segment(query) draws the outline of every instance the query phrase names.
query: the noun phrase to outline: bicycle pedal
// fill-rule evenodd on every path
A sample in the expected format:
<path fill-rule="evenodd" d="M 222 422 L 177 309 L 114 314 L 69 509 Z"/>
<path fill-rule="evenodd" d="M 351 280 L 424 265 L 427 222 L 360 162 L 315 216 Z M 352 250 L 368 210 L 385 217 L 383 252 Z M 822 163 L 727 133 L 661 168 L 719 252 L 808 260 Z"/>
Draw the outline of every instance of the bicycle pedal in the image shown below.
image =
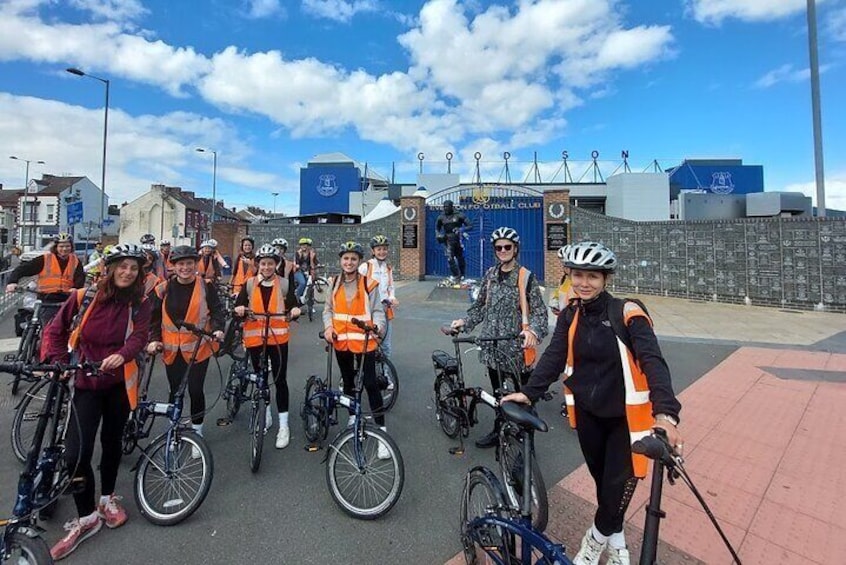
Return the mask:
<path fill-rule="evenodd" d="M 465 454 L 465 449 L 462 447 L 453 447 L 448 450 L 451 455 L 462 456 Z"/>
<path fill-rule="evenodd" d="M 321 450 L 321 449 L 320 445 L 316 444 L 308 444 L 303 447 L 306 451 L 311 453 L 316 452 Z"/>
<path fill-rule="evenodd" d="M 219 427 L 224 427 L 229 426 L 232 422 L 233 421 L 229 418 L 223 417 L 217 419 L 216 424 Z"/>
<path fill-rule="evenodd" d="M 4 362 L 12 362 L 16 361 L 17 354 L 13 353 L 6 353 L 3 358 Z"/>

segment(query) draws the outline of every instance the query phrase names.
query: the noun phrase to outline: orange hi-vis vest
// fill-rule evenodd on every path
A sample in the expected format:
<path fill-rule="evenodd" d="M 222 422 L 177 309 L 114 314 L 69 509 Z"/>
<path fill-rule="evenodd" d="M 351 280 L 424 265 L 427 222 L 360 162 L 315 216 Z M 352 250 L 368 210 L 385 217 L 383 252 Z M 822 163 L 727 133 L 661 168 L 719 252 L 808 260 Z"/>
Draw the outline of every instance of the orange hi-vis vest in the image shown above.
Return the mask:
<path fill-rule="evenodd" d="M 73 287 L 74 274 L 79 263 L 79 261 L 75 254 L 70 255 L 64 271 L 61 270 L 58 258 L 53 252 L 48 252 L 43 255 L 44 261 L 43 267 L 38 276 L 37 285 L 37 291 L 44 294 L 65 293 L 69 292 Z"/>
<path fill-rule="evenodd" d="M 267 309 L 265 309 L 259 278 L 255 277 L 248 279 L 245 284 L 250 310 L 256 313 L 285 314 L 285 293 L 282 287 L 288 282 L 275 274 Z M 247 319 L 243 324 L 243 338 L 244 346 L 248 348 L 259 347 L 263 345 L 264 329 L 269 319 L 258 317 L 254 319 Z M 269 322 L 267 345 L 281 345 L 289 342 L 289 323 L 285 317 L 270 317 Z"/>
<path fill-rule="evenodd" d="M 653 422 L 652 407 L 647 379 L 633 354 L 626 346 L 619 336 L 615 336 L 622 364 L 626 404 L 626 415 L 630 438 L 630 444 L 650 434 Z M 573 344 L 579 316 L 578 307 L 568 331 L 568 351 L 565 372 L 565 380 L 573 374 L 574 362 Z M 651 319 L 637 303 L 626 302 L 623 309 L 623 323 L 627 326 L 634 317 L 643 316 L 652 324 Z M 648 468 L 648 457 L 632 452 L 632 461 L 635 477 L 642 478 L 646 476 Z M 571 391 L 565 385 L 565 401 L 568 407 L 568 416 L 571 427 L 576 428 L 576 415 L 574 397 Z"/>
<path fill-rule="evenodd" d="M 181 352 L 183 358 L 188 364 L 192 354 L 200 341 L 199 336 L 181 327 L 177 327 L 171 319 L 167 311 L 167 291 L 170 280 L 156 286 L 156 293 L 162 302 L 162 329 L 163 359 L 166 364 L 172 364 L 176 358 L 177 353 Z M 186 315 L 184 321 L 192 324 L 207 331 L 211 331 L 211 317 L 207 302 L 206 282 L 201 278 L 197 277 Z M 209 358 L 213 352 L 217 350 L 217 345 L 204 338 L 196 357 L 196 362 L 201 362 Z"/>
<path fill-rule="evenodd" d="M 152 271 L 146 274 L 144 282 L 144 293 L 145 297 L 150 295 L 153 290 L 163 281 L 155 272 Z"/>
<path fill-rule="evenodd" d="M 367 268 L 366 275 L 368 279 L 372 279 L 375 265 L 378 260 L 375 257 L 370 259 L 366 262 Z M 386 262 L 386 267 L 388 274 L 388 285 L 393 286 L 393 267 Z M 384 305 L 386 318 L 389 321 L 394 318 L 394 312 L 392 307 L 388 305 Z"/>
<path fill-rule="evenodd" d="M 350 321 L 355 318 L 365 322 L 369 325 L 373 325 L 372 314 L 370 307 L 369 294 L 377 289 L 379 283 L 362 276 L 358 277 L 356 294 L 348 306 L 347 299 L 342 280 L 343 275 L 339 275 L 339 281 L 332 297 L 333 312 L 332 321 L 332 327 L 337 335 L 335 342 L 335 349 L 342 351 L 349 351 L 355 353 L 364 353 L 365 332 Z M 376 336 L 370 336 L 367 346 L 367 352 L 376 350 L 378 344 Z"/>
<path fill-rule="evenodd" d="M 518 290 L 521 315 L 521 329 L 532 331 L 529 322 L 529 306 L 527 294 L 527 287 L 529 278 L 531 271 L 524 267 L 520 267 L 518 274 Z M 532 368 L 537 358 L 537 351 L 536 347 L 523 348 L 524 363 L 527 368 Z"/>
<path fill-rule="evenodd" d="M 254 259 L 249 267 L 243 259 L 243 256 L 239 255 L 237 259 L 236 267 L 238 267 L 232 278 L 231 284 L 233 285 L 233 293 L 236 294 L 240 293 L 242 287 L 248 279 L 257 275 L 257 270 Z"/>
<path fill-rule="evenodd" d="M 123 366 L 125 387 L 131 410 L 136 408 L 138 400 L 138 388 L 139 382 L 138 377 L 139 371 L 138 364 L 135 359 L 127 360 Z M 73 352 L 77 350 L 81 336 L 82 329 L 94 309 L 93 305 L 96 301 L 99 290 L 86 308 L 81 320 L 77 327 L 71 333 L 68 343 L 69 351 Z M 124 339 L 128 340 L 134 330 L 134 326 L 133 317 L 134 313 L 133 308 L 129 306 L 129 312 L 127 328 Z M 82 305 L 87 289 L 83 288 L 75 292 L 77 308 Z"/>
<path fill-rule="evenodd" d="M 213 253 L 207 256 L 209 260 L 207 266 L 205 260 L 206 256 L 201 255 L 197 262 L 197 274 L 204 279 L 209 278 L 213 278 L 216 274 L 214 266 L 214 262 L 217 261 Z"/>

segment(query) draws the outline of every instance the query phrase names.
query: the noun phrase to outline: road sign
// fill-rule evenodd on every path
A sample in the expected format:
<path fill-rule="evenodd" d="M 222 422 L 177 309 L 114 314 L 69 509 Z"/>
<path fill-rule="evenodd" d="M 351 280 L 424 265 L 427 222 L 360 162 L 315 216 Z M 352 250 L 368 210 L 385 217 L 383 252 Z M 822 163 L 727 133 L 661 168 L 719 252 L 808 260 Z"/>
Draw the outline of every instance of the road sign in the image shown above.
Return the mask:
<path fill-rule="evenodd" d="M 104 218 L 103 221 L 103 225 L 105 226 L 109 226 L 113 224 L 114 222 L 115 221 L 111 218 Z"/>
<path fill-rule="evenodd" d="M 68 225 L 73 225 L 79 223 L 83 221 L 83 204 L 80 200 L 79 202 L 74 202 L 67 205 L 67 221 Z"/>

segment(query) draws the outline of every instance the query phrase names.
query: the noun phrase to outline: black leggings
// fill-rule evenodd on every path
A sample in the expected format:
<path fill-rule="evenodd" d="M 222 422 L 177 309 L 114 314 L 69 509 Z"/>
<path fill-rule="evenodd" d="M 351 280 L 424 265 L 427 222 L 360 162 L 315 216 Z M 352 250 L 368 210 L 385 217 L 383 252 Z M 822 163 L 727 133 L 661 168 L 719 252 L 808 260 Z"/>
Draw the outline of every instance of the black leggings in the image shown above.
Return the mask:
<path fill-rule="evenodd" d="M 278 411 L 281 413 L 289 411 L 289 391 L 287 381 L 288 347 L 287 343 L 276 346 L 267 345 L 266 356 L 270 364 L 272 379 L 276 389 L 276 402 Z M 248 348 L 254 370 L 258 373 L 261 363 L 262 346 Z"/>
<path fill-rule="evenodd" d="M 100 468 L 101 490 L 102 495 L 113 495 L 122 454 L 122 435 L 130 410 L 125 385 L 121 383 L 107 389 L 97 390 L 75 389 L 73 396 L 73 411 L 76 416 L 70 419 L 65 441 L 65 458 L 69 470 L 77 469 L 73 478 L 84 480 L 83 486 L 74 495 L 75 504 L 79 517 L 87 516 L 96 510 L 94 474 L 91 463 L 97 431 L 102 419 L 102 429 L 100 434 L 101 452 Z"/>
<path fill-rule="evenodd" d="M 492 390 L 495 395 L 502 385 L 500 375 L 505 376 L 511 376 L 516 386 L 517 391 L 508 391 L 511 392 L 519 392 L 522 385 L 525 385 L 531 375 L 531 371 L 527 371 L 520 374 L 519 379 L 514 379 L 512 374 L 506 371 L 498 371 L 493 367 L 488 367 L 488 374 L 492 386 Z"/>
<path fill-rule="evenodd" d="M 371 412 L 379 412 L 383 406 L 383 401 L 380 388 L 376 380 L 375 352 L 370 352 L 363 355 L 364 360 L 363 383 L 368 396 Z M 351 396 L 353 392 L 357 365 L 361 362 L 362 354 L 357 354 L 347 351 L 336 351 L 336 357 L 342 376 L 344 394 Z M 374 414 L 374 420 L 378 426 L 385 426 L 385 420 L 384 413 Z"/>
<path fill-rule="evenodd" d="M 622 531 L 625 513 L 638 482 L 634 476 L 628 426 L 625 417 L 604 418 L 596 416 L 585 410 L 576 408 L 577 430 L 580 446 L 590 472 L 595 482 L 598 507 L 595 517 L 595 524 L 600 533 L 606 536 Z"/>
<path fill-rule="evenodd" d="M 199 425 L 203 423 L 206 407 L 204 389 L 204 383 L 209 362 L 209 358 L 201 362 L 196 362 L 191 369 L 188 379 L 188 391 L 190 399 L 191 415 L 192 424 Z M 170 389 L 169 396 L 169 402 L 173 402 L 175 394 L 184 375 L 188 364 L 183 358 L 179 351 L 173 363 L 165 366 Z"/>

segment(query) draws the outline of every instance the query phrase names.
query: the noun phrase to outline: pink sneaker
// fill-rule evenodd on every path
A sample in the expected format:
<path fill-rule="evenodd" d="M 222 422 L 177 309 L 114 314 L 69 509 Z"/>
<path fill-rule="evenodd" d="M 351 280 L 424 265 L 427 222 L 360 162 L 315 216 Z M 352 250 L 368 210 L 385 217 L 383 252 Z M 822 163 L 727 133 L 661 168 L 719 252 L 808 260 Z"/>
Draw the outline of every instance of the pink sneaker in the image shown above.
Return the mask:
<path fill-rule="evenodd" d="M 51 555 L 54 560 L 60 560 L 66 557 L 74 551 L 82 542 L 95 534 L 101 529 L 103 521 L 97 513 L 83 518 L 77 518 L 65 524 L 64 529 L 69 533 L 51 548 Z"/>
<path fill-rule="evenodd" d="M 98 507 L 98 511 L 100 515 L 104 520 L 107 527 L 111 529 L 117 528 L 123 525 L 127 520 L 127 515 L 125 510 L 118 501 L 123 498 L 112 494 L 105 503 L 101 502 Z"/>

